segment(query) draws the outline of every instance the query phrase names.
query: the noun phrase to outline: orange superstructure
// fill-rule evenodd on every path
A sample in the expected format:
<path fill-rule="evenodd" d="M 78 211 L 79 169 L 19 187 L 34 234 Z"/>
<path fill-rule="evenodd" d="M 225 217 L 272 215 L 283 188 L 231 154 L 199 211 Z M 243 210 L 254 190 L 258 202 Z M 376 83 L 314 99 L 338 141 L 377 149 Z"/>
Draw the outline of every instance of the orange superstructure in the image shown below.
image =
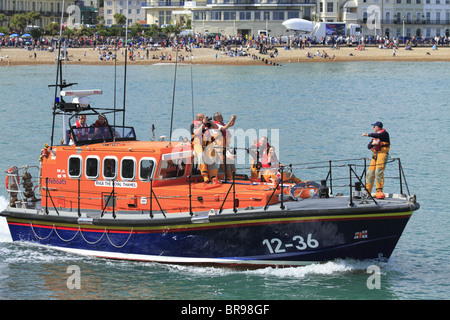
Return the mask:
<path fill-rule="evenodd" d="M 278 202 L 278 190 L 274 194 L 273 187 L 266 184 L 255 184 L 248 180 L 236 182 L 231 189 L 231 183 L 211 184 L 202 183 L 201 175 L 197 172 L 191 143 L 159 141 L 120 141 L 76 146 L 56 146 L 42 158 L 41 178 L 42 196 L 48 198 L 56 208 L 61 208 L 125 212 L 157 210 L 167 212 L 205 211 L 232 208 L 259 207 Z"/>

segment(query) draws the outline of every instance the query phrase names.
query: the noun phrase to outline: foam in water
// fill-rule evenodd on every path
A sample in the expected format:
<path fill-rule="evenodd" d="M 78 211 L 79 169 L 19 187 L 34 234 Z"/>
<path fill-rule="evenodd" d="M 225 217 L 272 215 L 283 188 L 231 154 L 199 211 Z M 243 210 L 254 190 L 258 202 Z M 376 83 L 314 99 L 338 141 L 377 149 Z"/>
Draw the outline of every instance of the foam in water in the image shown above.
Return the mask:
<path fill-rule="evenodd" d="M 5 217 L 0 217 L 0 242 L 12 242 L 12 240 L 7 223 Z M 4 197 L 0 195 L 0 212 L 6 209 L 8 204 L 8 200 Z"/>
<path fill-rule="evenodd" d="M 344 273 L 365 272 L 370 265 L 378 265 L 383 269 L 383 264 L 377 261 L 367 260 L 362 261 L 350 260 L 342 260 L 338 259 L 324 263 L 317 263 L 304 266 L 280 268 L 269 267 L 258 269 L 244 271 L 236 269 L 209 267 L 190 266 L 178 265 L 168 265 L 169 270 L 177 272 L 187 272 L 200 276 L 211 277 L 242 273 L 250 275 L 271 276 L 281 278 L 303 278 L 310 275 L 330 275 Z"/>

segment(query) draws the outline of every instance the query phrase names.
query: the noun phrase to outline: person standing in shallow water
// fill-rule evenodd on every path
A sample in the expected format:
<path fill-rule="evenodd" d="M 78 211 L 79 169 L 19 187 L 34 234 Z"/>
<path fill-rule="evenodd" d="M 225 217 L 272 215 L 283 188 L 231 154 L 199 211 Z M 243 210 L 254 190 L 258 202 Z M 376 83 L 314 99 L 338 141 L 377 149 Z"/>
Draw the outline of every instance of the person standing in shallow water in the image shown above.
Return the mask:
<path fill-rule="evenodd" d="M 384 182 L 384 172 L 386 163 L 390 148 L 390 140 L 389 133 L 383 128 L 383 124 L 378 121 L 372 124 L 374 133 L 363 133 L 362 136 L 373 137 L 367 148 L 373 151 L 373 156 L 366 175 L 366 189 L 371 193 L 373 186 L 374 180 L 376 183 L 376 198 L 381 199 L 386 198 L 383 192 Z"/>

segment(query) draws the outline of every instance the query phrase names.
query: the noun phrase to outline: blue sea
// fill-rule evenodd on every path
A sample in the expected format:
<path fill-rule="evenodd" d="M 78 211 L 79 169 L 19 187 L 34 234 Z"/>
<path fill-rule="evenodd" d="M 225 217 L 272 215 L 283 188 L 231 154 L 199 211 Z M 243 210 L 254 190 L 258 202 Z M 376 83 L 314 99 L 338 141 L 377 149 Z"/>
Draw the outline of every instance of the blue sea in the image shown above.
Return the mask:
<path fill-rule="evenodd" d="M 445 300 L 449 298 L 450 284 L 450 222 L 448 209 L 450 168 L 450 111 L 449 84 L 450 62 L 338 62 L 324 63 L 285 64 L 281 66 L 236 66 L 178 65 L 174 97 L 175 65 L 128 66 L 125 102 L 127 124 L 135 127 L 139 140 L 152 138 L 151 124 L 156 126 L 155 136 L 170 135 L 172 104 L 174 113 L 173 130 L 189 128 L 194 113 L 202 112 L 210 116 L 220 110 L 227 121 L 233 113 L 237 115 L 236 127 L 245 131 L 266 129 L 269 134 L 277 132 L 280 161 L 286 164 L 371 157 L 367 147 L 368 139 L 360 134 L 372 131 L 371 123 L 381 120 L 391 137 L 391 157 L 401 158 L 410 191 L 416 195 L 421 208 L 413 214 L 389 262 L 380 266 L 380 288 L 368 288 L 369 268 L 375 262 L 342 260 L 296 268 L 268 268 L 249 270 L 107 260 L 64 253 L 44 246 L 12 242 L 4 218 L 0 218 L 0 299 L 19 300 L 113 299 L 182 300 L 256 300 L 321 300 Z M 36 165 L 44 143 L 50 143 L 54 89 L 47 86 L 54 84 L 56 66 L 2 66 L 0 70 L 0 169 L 4 178 L 4 171 L 14 165 Z M 124 99 L 124 70 L 111 66 L 65 66 L 62 71 L 67 82 L 80 83 L 72 89 L 103 89 L 103 95 L 90 98 L 91 105 L 122 108 Z M 79 288 L 70 289 L 67 282 L 73 266 L 78 268 L 81 280 Z M 0 209 L 6 208 L 7 195 L 2 182 L 0 189 Z M 62 138 L 61 125 L 58 121 L 55 142 Z M 309 178 L 303 173 L 299 173 L 302 179 Z"/>

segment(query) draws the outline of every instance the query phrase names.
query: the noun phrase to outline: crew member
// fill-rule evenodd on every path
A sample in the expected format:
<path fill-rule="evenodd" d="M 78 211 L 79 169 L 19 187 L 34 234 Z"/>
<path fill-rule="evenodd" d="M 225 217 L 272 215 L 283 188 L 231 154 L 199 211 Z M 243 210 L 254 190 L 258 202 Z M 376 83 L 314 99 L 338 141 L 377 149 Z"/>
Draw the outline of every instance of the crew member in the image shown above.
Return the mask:
<path fill-rule="evenodd" d="M 194 151 L 197 157 L 198 165 L 200 171 L 205 183 L 213 182 L 216 183 L 218 171 L 216 163 L 215 158 L 214 144 L 211 142 L 212 138 L 210 128 L 217 129 L 217 125 L 215 124 L 202 113 L 198 113 L 196 118 L 193 122 L 192 130 Z"/>
<path fill-rule="evenodd" d="M 79 115 L 79 119 L 75 123 L 77 130 L 76 129 L 77 140 L 83 141 L 88 139 L 88 126 L 86 122 L 86 115 Z"/>
<path fill-rule="evenodd" d="M 388 132 L 383 128 L 383 124 L 380 122 L 376 122 L 372 124 L 374 133 L 363 133 L 362 136 L 373 137 L 367 148 L 373 151 L 373 156 L 368 170 L 366 174 L 366 189 L 371 193 L 373 187 L 374 179 L 376 182 L 376 199 L 385 199 L 385 194 L 383 193 L 384 179 L 384 171 L 386 163 L 390 148 L 390 140 Z"/>
<path fill-rule="evenodd" d="M 268 151 L 270 149 L 270 145 L 266 136 L 262 136 L 259 141 L 255 140 L 253 144 L 249 149 L 249 152 L 252 157 L 251 170 L 251 179 L 253 180 L 260 179 L 261 159 L 265 156 L 267 157 Z"/>
<path fill-rule="evenodd" d="M 109 126 L 109 125 L 106 118 L 103 114 L 99 114 L 98 116 L 98 120 L 93 124 L 94 129 L 95 127 L 94 133 L 94 137 L 97 139 L 107 139 L 111 137 Z"/>
<path fill-rule="evenodd" d="M 222 164 L 224 173 L 226 173 L 226 180 L 232 180 L 233 174 L 236 170 L 234 162 L 235 157 L 234 153 L 227 150 L 231 140 L 231 134 L 228 129 L 234 125 L 237 116 L 233 114 L 230 121 L 226 125 L 223 121 L 223 117 L 220 112 L 216 112 L 213 116 L 213 122 L 217 125 L 218 129 L 211 129 L 211 133 L 214 138 L 214 142 L 218 151 L 218 158 Z"/>
<path fill-rule="evenodd" d="M 284 167 L 284 165 L 280 163 L 276 155 L 274 146 L 270 146 L 267 153 L 263 154 L 261 165 L 263 169 L 262 175 L 263 175 L 265 181 L 270 182 L 270 181 L 275 182 L 279 182 L 279 179 L 281 179 L 281 174 L 278 178 L 278 172 L 280 167 Z M 283 182 L 292 182 L 296 184 L 303 182 L 298 178 L 290 171 L 283 171 Z"/>

